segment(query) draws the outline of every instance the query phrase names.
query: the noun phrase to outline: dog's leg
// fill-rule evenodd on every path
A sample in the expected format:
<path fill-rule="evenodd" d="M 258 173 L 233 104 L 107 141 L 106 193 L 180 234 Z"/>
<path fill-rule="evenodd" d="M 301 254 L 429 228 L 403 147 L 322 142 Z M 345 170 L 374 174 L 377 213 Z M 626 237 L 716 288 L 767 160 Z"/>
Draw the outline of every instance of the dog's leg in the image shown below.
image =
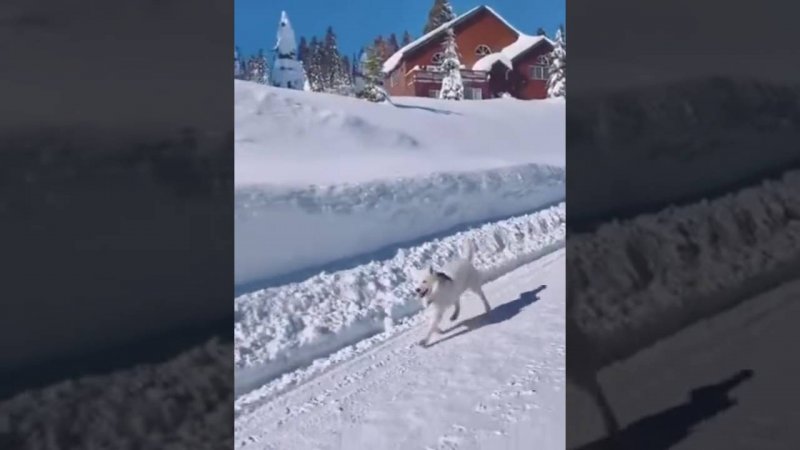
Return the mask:
<path fill-rule="evenodd" d="M 458 317 L 460 313 L 460 299 L 456 301 L 454 311 L 452 315 L 450 317 L 450 321 L 455 321 Z"/>
<path fill-rule="evenodd" d="M 439 331 L 439 324 L 442 318 L 444 313 L 444 309 L 440 308 L 437 304 L 434 317 L 431 323 L 430 327 L 426 336 L 420 343 L 425 346 L 429 345 L 431 337 L 434 333 Z"/>
<path fill-rule="evenodd" d="M 485 310 L 486 314 L 487 313 L 491 310 L 491 307 L 481 287 L 480 286 L 476 286 L 470 289 L 479 296 L 484 306 Z"/>

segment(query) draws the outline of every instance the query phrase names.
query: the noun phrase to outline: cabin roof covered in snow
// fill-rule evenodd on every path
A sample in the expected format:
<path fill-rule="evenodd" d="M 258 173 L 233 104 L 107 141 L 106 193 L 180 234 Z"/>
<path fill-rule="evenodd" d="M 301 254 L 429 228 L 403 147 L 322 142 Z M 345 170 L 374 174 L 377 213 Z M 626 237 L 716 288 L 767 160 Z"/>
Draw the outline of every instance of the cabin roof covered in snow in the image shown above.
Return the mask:
<path fill-rule="evenodd" d="M 441 25 L 401 48 L 385 61 L 383 65 L 383 72 L 387 74 L 395 70 L 402 60 L 406 53 L 410 52 L 434 39 L 449 28 L 454 26 L 473 16 L 481 11 L 487 11 L 505 24 L 510 29 L 518 35 L 517 41 L 511 44 L 502 50 L 503 54 L 512 60 L 543 40 L 553 44 L 553 42 L 543 36 L 531 36 L 521 32 L 490 7 L 485 5 L 480 5 L 453 19 Z M 492 64 L 497 61 L 495 59 Z"/>

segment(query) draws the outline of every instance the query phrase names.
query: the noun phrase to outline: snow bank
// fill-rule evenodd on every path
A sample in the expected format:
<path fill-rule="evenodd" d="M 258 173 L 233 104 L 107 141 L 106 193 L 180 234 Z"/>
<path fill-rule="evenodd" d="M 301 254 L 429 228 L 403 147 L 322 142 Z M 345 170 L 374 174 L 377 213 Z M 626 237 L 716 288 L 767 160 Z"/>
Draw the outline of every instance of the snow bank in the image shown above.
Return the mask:
<path fill-rule="evenodd" d="M 34 450 L 60 448 L 107 448 L 110 442 L 115 449 L 166 448 L 217 449 L 234 447 L 229 423 L 231 399 L 229 358 L 231 344 L 212 340 L 164 363 L 136 367 L 111 374 L 64 381 L 44 388 L 21 393 L 0 403 L 0 440 L 5 448 L 22 448 Z"/>
<path fill-rule="evenodd" d="M 237 393 L 245 392 L 285 373 L 391 327 L 421 310 L 421 302 L 412 292 L 414 272 L 431 263 L 438 267 L 458 253 L 465 238 L 476 243 L 476 265 L 484 271 L 487 282 L 534 259 L 564 241 L 566 205 L 562 204 L 534 213 L 494 223 L 417 246 L 399 250 L 393 258 L 385 261 L 376 261 L 348 270 L 331 273 L 321 273 L 304 281 L 250 293 L 235 299 L 235 358 Z"/>
<path fill-rule="evenodd" d="M 743 299 L 794 271 L 800 258 L 800 171 L 788 172 L 779 182 L 771 181 L 713 200 L 678 209 L 672 208 L 653 215 L 644 215 L 630 221 L 605 225 L 592 234 L 570 236 L 568 247 L 570 256 L 567 275 L 572 289 L 571 297 L 577 320 L 590 335 L 609 343 L 607 359 L 622 357 L 688 323 Z"/>
<path fill-rule="evenodd" d="M 415 177 L 444 172 L 466 172 L 534 164 L 548 165 L 565 168 L 565 102 L 560 99 L 529 101 L 501 99 L 457 102 L 423 98 L 394 98 L 394 104 L 377 104 L 349 97 L 281 89 L 235 80 L 235 183 L 237 188 L 255 185 L 275 185 L 299 187 L 396 179 L 400 177 Z"/>
<path fill-rule="evenodd" d="M 565 170 L 553 167 L 530 165 L 516 168 L 463 174 L 444 174 L 391 181 L 299 189 L 283 188 L 249 188 L 237 190 L 235 200 L 235 277 L 237 285 L 277 276 L 307 267 L 320 265 L 353 255 L 360 255 L 472 222 L 496 219 L 525 212 L 563 200 L 565 193 Z"/>
<path fill-rule="evenodd" d="M 530 211 L 565 199 L 564 101 L 529 102 L 502 100 L 455 102 L 418 98 L 401 100 L 398 105 L 378 105 L 358 99 L 322 94 L 290 91 L 236 81 L 236 150 L 235 277 L 237 285 L 248 284 L 367 253 L 478 221 L 493 220 Z"/>
<path fill-rule="evenodd" d="M 569 109 L 570 171 L 583 177 L 570 201 L 571 217 L 575 219 L 653 208 L 671 202 L 702 198 L 711 192 L 728 191 L 743 181 L 751 183 L 753 179 L 800 162 L 796 143 L 800 137 L 800 89 L 757 82 L 742 82 L 720 78 L 713 78 L 595 96 L 573 97 L 576 106 Z M 624 174 L 624 178 L 614 178 L 611 174 Z M 709 166 L 725 169 L 709 171 Z"/>

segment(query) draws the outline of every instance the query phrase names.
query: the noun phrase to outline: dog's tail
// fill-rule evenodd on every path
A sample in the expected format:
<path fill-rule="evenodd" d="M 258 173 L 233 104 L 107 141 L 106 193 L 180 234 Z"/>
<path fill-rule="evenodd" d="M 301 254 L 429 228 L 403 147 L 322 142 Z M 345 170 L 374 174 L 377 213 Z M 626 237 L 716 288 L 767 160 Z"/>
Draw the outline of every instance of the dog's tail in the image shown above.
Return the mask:
<path fill-rule="evenodd" d="M 475 250 L 475 245 L 472 239 L 466 239 L 463 244 L 462 250 L 462 254 L 465 259 L 472 261 L 474 256 Z"/>

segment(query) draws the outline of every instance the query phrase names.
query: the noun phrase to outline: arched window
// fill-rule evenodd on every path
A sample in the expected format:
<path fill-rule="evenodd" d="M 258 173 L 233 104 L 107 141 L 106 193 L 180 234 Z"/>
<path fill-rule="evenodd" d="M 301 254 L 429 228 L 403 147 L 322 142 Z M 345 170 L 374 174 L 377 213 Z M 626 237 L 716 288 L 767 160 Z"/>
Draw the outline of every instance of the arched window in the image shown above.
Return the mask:
<path fill-rule="evenodd" d="M 432 57 L 431 62 L 436 65 L 441 64 L 444 58 L 444 56 L 442 52 L 436 52 Z"/>
<path fill-rule="evenodd" d="M 483 44 L 476 46 L 475 54 L 478 56 L 484 56 L 488 55 L 492 53 L 492 51 L 490 47 L 484 44 Z"/>

